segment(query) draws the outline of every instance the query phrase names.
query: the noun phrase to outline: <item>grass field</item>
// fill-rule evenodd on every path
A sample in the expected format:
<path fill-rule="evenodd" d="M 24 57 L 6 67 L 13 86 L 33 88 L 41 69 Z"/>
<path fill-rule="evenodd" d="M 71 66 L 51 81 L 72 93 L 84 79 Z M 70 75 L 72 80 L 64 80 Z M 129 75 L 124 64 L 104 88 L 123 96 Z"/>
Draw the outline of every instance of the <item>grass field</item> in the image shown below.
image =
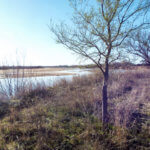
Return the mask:
<path fill-rule="evenodd" d="M 111 73 L 110 75 L 108 95 L 109 111 L 109 124 L 107 129 L 103 130 L 101 122 L 101 99 L 102 77 L 97 71 L 97 73 L 82 77 L 75 77 L 72 82 L 67 82 L 66 80 L 62 80 L 52 87 L 42 87 L 38 86 L 36 89 L 23 94 L 20 99 L 11 100 L 9 104 L 2 102 L 0 112 L 1 119 L 0 122 L 0 149 L 5 150 L 17 150 L 15 149 L 24 150 L 57 150 L 55 149 L 62 150 L 149 150 L 150 144 L 150 85 L 149 87 L 150 79 L 150 69 L 142 69 L 134 71 L 129 71 L 117 73 Z"/>

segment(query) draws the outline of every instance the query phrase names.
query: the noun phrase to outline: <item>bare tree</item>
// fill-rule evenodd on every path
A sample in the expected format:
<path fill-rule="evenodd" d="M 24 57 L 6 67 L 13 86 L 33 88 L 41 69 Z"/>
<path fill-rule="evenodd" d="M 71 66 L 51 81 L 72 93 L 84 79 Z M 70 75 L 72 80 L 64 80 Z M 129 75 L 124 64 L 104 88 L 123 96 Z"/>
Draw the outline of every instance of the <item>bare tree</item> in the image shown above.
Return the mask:
<path fill-rule="evenodd" d="M 15 96 L 16 97 L 17 97 L 23 93 L 25 92 L 27 85 L 27 79 L 25 77 L 25 68 L 24 70 L 25 64 L 25 56 L 24 56 L 20 53 L 16 52 L 16 58 L 15 62 L 11 62 L 12 65 L 10 67 L 10 61 L 9 64 L 5 58 L 5 62 L 3 64 L 3 69 L 1 69 L 0 80 L 0 99 L 2 96 L 2 99 L 9 99 L 9 100 Z"/>
<path fill-rule="evenodd" d="M 107 104 L 107 91 L 109 75 L 109 64 L 114 61 L 118 59 L 121 55 L 123 49 L 119 49 L 119 48 L 127 37 L 134 31 L 134 32 L 138 29 L 143 28 L 147 28 L 149 24 L 147 17 L 147 15 L 149 12 L 150 3 L 149 0 L 94 0 L 96 1 L 90 0 L 69 0 L 70 4 L 74 11 L 74 14 L 72 19 L 72 23 L 73 23 L 71 27 L 64 23 L 60 23 L 59 25 L 51 24 L 50 29 L 54 34 L 58 43 L 62 44 L 70 50 L 77 54 L 94 62 L 98 67 L 103 74 L 104 80 L 102 94 L 103 98 L 102 99 L 102 121 L 104 124 L 108 121 Z"/>
<path fill-rule="evenodd" d="M 136 34 L 131 35 L 131 36 L 125 45 L 126 45 L 126 48 L 129 53 L 142 59 L 142 62 L 145 64 L 150 65 L 150 32 L 146 31 L 141 31 Z"/>

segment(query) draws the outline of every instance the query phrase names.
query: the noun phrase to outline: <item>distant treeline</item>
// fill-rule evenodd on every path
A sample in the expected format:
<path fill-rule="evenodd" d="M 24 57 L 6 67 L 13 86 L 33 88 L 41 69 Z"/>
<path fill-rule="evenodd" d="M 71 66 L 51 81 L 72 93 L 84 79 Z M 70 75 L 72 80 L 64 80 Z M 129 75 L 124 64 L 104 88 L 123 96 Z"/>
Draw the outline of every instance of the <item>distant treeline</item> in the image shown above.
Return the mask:
<path fill-rule="evenodd" d="M 43 66 L 0 66 L 0 70 L 14 69 L 32 69 L 39 68 L 43 68 Z"/>
<path fill-rule="evenodd" d="M 136 64 L 129 62 L 116 62 L 118 63 L 114 63 L 110 65 L 110 68 L 115 68 L 116 69 L 120 68 L 125 69 L 129 69 L 135 67 L 149 67 L 149 65 L 145 64 Z"/>
<path fill-rule="evenodd" d="M 93 64 L 89 64 L 91 65 L 65 65 L 51 66 L 0 66 L 0 70 L 15 69 L 32 69 L 47 68 L 93 68 L 97 66 Z"/>
<path fill-rule="evenodd" d="M 88 67 L 88 64 L 87 66 L 75 65 L 67 66 L 69 65 L 61 65 L 57 66 L 0 66 L 0 70 L 14 69 L 33 69 L 46 68 L 75 68 L 79 67 L 80 68 L 84 67 Z"/>
<path fill-rule="evenodd" d="M 33 69 L 48 68 L 94 68 L 98 67 L 94 64 L 89 64 L 87 65 L 66 65 L 50 66 L 0 66 L 0 70 L 15 69 Z M 123 68 L 135 66 L 147 66 L 149 65 L 141 64 L 135 64 L 128 62 L 116 62 L 118 63 L 114 63 L 110 65 L 110 67 L 115 68 L 119 68 L 123 67 Z"/>

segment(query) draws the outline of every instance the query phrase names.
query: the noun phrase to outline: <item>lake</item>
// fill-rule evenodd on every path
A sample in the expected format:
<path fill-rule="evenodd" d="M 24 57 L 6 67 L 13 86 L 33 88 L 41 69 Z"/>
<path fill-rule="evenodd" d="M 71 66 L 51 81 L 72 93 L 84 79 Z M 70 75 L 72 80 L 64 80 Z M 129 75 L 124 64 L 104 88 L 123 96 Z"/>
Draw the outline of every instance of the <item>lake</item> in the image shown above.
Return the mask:
<path fill-rule="evenodd" d="M 26 85 L 32 84 L 33 88 L 35 85 L 35 88 L 37 84 L 41 84 L 48 86 L 52 86 L 56 83 L 63 79 L 68 80 L 66 81 L 71 81 L 73 77 L 81 76 L 86 75 L 92 74 L 91 73 L 91 69 L 85 69 L 75 68 L 71 69 L 66 69 L 58 71 L 53 72 L 58 75 L 53 75 L 41 76 L 33 77 L 15 78 L 10 77 L 8 78 L 1 78 L 0 81 L 0 94 L 3 95 L 13 95 L 17 89 L 18 88 L 20 88 Z M 68 74 L 69 75 L 64 75 L 64 74 Z"/>

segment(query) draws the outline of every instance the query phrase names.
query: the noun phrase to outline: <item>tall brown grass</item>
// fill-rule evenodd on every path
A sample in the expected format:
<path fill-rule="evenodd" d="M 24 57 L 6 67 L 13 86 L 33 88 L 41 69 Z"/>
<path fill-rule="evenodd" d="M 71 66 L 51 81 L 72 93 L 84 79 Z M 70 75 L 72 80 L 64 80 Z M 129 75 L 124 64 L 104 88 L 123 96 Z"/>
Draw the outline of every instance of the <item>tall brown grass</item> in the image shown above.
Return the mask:
<path fill-rule="evenodd" d="M 98 73 L 92 74 L 88 76 L 74 77 L 72 81 L 61 80 L 52 87 L 40 86 L 40 84 L 34 88 L 23 93 L 18 101 L 13 102 L 8 106 L 9 110 L 3 120 L 0 121 L 1 124 L 0 129 L 0 148 L 7 149 L 7 146 L 17 147 L 21 149 L 39 149 L 37 150 L 47 149 L 112 149 L 119 150 L 147 148 L 149 147 L 148 139 L 150 131 L 149 126 L 150 106 L 149 102 L 150 98 L 149 93 L 150 89 L 149 85 L 150 75 L 150 70 L 139 70 L 135 71 L 129 71 L 113 73 L 110 74 L 108 97 L 109 97 L 109 122 L 115 126 L 110 125 L 105 131 L 102 130 L 101 121 L 101 93 L 103 77 Z"/>
<path fill-rule="evenodd" d="M 118 126 L 122 126 L 126 127 L 130 125 L 131 121 L 136 121 L 132 118 L 134 113 L 138 113 L 143 111 L 150 98 L 149 94 L 150 88 L 148 83 L 150 83 L 150 72 L 148 69 L 140 70 L 134 71 L 127 71 L 123 72 L 111 73 L 109 83 L 108 97 L 109 97 L 108 104 L 109 102 L 109 116 L 110 122 Z M 64 105 L 67 107 L 72 108 L 72 110 L 77 109 L 78 107 L 82 108 L 83 112 L 86 114 L 92 114 L 96 116 L 101 120 L 101 102 L 102 96 L 101 98 L 102 83 L 103 79 L 99 72 L 94 73 L 96 74 L 87 75 L 89 76 L 74 77 L 71 83 L 64 79 L 56 83 L 53 87 L 47 88 L 46 86 L 41 88 L 40 86 L 34 90 L 28 91 L 25 95 L 25 100 L 21 100 L 27 102 L 27 97 L 29 96 L 29 103 L 32 98 L 38 97 L 42 102 L 44 98 L 46 102 L 50 102 L 52 101 L 58 105 Z M 141 106 L 143 107 L 141 110 Z"/>

